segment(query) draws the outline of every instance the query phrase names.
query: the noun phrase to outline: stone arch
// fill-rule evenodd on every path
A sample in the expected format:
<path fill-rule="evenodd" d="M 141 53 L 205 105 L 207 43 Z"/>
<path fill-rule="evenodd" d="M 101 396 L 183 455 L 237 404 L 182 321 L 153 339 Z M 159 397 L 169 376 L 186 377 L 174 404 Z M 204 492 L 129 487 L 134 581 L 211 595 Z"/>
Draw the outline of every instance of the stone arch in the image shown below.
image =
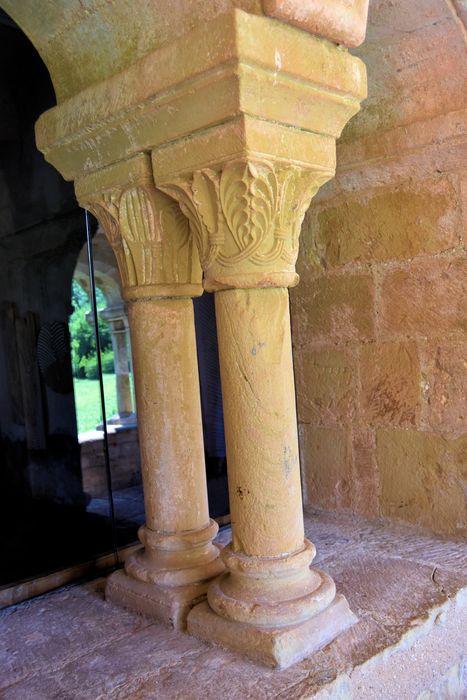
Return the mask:
<path fill-rule="evenodd" d="M 109 323 L 114 361 L 117 402 L 117 414 L 106 419 L 109 425 L 131 428 L 136 426 L 136 421 L 130 376 L 132 370 L 131 351 L 128 332 L 128 320 L 124 302 L 122 298 L 119 274 L 114 254 L 100 225 L 92 239 L 94 275 L 96 286 L 103 292 L 107 306 L 99 312 L 100 319 Z M 86 242 L 82 248 L 77 261 L 73 277 L 87 294 L 90 295 L 90 286 L 87 247 Z M 92 323 L 92 317 L 88 316 L 89 322 Z"/>
<path fill-rule="evenodd" d="M 188 3 L 177 0 L 164 3 L 148 2 L 138 4 L 138 11 L 126 0 L 86 0 L 59 0 L 41 4 L 40 12 L 36 0 L 0 0 L 0 6 L 18 25 L 31 40 L 47 66 L 55 89 L 58 103 L 76 94 L 90 85 L 97 83 L 123 70 L 149 52 L 186 33 L 195 26 L 235 6 L 261 15 L 261 0 L 217 0 L 207 3 L 203 0 L 192 0 Z"/>
<path fill-rule="evenodd" d="M 92 242 L 95 279 L 96 285 L 102 292 L 106 300 L 108 307 L 112 307 L 123 306 L 123 302 L 120 283 L 120 278 L 116 263 L 114 254 L 109 244 L 101 227 L 98 227 Z M 89 294 L 89 274 L 87 252 L 87 246 L 84 244 L 78 257 L 74 273 L 74 277 L 83 289 Z"/>

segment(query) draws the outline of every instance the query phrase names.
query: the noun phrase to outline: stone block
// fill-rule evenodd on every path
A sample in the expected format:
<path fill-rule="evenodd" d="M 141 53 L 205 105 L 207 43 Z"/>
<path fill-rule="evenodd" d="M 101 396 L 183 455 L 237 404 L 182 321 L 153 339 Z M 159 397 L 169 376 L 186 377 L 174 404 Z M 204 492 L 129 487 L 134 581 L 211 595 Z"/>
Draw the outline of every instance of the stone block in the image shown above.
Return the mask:
<path fill-rule="evenodd" d="M 437 337 L 449 334 L 463 335 L 467 330 L 467 258 L 433 258 L 418 261 L 403 269 L 389 271 L 383 279 L 381 293 L 381 323 L 383 335 L 391 335 Z"/>
<path fill-rule="evenodd" d="M 440 344 L 428 343 L 421 346 L 426 404 L 425 412 L 427 425 L 431 430 L 455 437 L 467 432 L 467 411 L 466 407 L 467 387 L 467 342 L 452 341 L 454 342 Z"/>
<path fill-rule="evenodd" d="M 451 249 L 458 244 L 460 225 L 456 189 L 447 177 L 443 177 L 419 182 L 406 181 L 395 186 L 366 189 L 354 196 L 342 195 L 316 208 L 312 207 L 307 218 L 305 236 L 310 237 L 316 256 L 328 267 L 342 266 L 350 263 L 373 262 L 404 259 L 426 253 L 436 253 Z"/>
<path fill-rule="evenodd" d="M 369 97 L 362 112 L 352 120 L 344 135 L 345 140 L 365 137 L 378 131 L 383 132 L 393 127 L 417 123 L 419 129 L 423 130 L 423 122 L 443 112 L 465 109 L 465 79 L 466 59 L 462 29 L 446 9 L 433 8 L 432 0 L 427 1 L 438 16 L 436 21 L 430 21 L 430 10 L 425 15 L 418 2 L 414 11 L 414 4 L 408 0 L 397 0 L 393 3 L 371 3 L 378 10 L 383 9 L 378 29 L 391 33 L 382 41 L 367 42 L 356 52 L 369 67 L 368 75 Z M 392 5 L 398 14 L 397 27 L 386 27 L 383 17 Z M 416 31 L 402 29 L 412 23 Z"/>
<path fill-rule="evenodd" d="M 467 244 L 467 174 L 465 171 L 460 178 L 460 194 L 462 221 L 462 237 L 464 244 Z M 466 16 L 467 14 L 467 7 L 466 9 Z"/>
<path fill-rule="evenodd" d="M 375 41 L 379 42 L 391 36 L 401 36 L 419 31 L 428 25 L 439 23 L 448 19 L 452 16 L 447 6 L 437 0 L 424 0 L 422 5 L 406 0 L 393 0 L 389 3 L 384 1 L 371 2 L 369 14 L 369 23 L 366 40 L 367 43 Z"/>
<path fill-rule="evenodd" d="M 173 587 L 162 586 L 137 580 L 129 576 L 121 569 L 108 576 L 106 587 L 105 598 L 118 606 L 143 615 L 179 630 L 185 630 L 187 616 L 192 607 L 205 599 L 209 582 L 203 582 Z"/>
<path fill-rule="evenodd" d="M 376 456 L 375 435 L 373 430 L 362 427 L 353 427 L 352 432 L 353 471 L 352 478 L 352 509 L 359 513 L 368 516 L 378 516 L 380 511 L 379 502 L 379 481 L 376 460 Z"/>
<path fill-rule="evenodd" d="M 324 276 L 309 280 L 303 280 L 302 284 L 294 290 L 291 296 L 294 334 L 296 343 L 300 345 L 313 341 L 327 342 L 331 341 L 368 340 L 374 338 L 374 321 L 373 317 L 374 299 L 373 279 L 368 275 L 350 275 Z"/>
<path fill-rule="evenodd" d="M 351 612 L 347 600 L 341 595 L 336 595 L 334 601 L 324 610 L 309 620 L 299 624 L 287 627 L 275 627 L 261 628 L 223 618 L 212 611 L 207 602 L 195 606 L 188 616 L 187 631 L 197 638 L 231 649 L 269 666 L 281 668 L 286 668 L 312 654 L 328 644 L 340 634 L 357 622 L 356 616 Z"/>
<path fill-rule="evenodd" d="M 364 422 L 373 425 L 415 426 L 420 412 L 421 394 L 421 378 L 417 348 L 415 342 L 373 343 L 363 345 L 360 350 L 361 409 Z"/>
<path fill-rule="evenodd" d="M 464 490 L 467 473 L 467 438 L 448 440 L 436 434 L 413 431 L 387 430 L 380 429 L 377 433 L 377 457 L 381 486 L 381 511 L 382 515 L 404 519 L 437 532 L 455 535 L 467 534 L 467 514 Z"/>
<path fill-rule="evenodd" d="M 347 351 L 329 348 L 322 350 L 316 350 L 304 347 L 297 349 L 294 357 L 295 361 L 298 421 L 318 425 L 331 425 L 349 421 L 354 413 L 355 390 L 354 383 L 354 359 Z"/>
<path fill-rule="evenodd" d="M 344 5 L 338 0 L 305 0 L 263 0 L 263 6 L 265 13 L 282 21 L 292 24 L 313 34 L 317 34 L 336 43 L 351 47 L 357 46 L 363 42 L 366 30 L 369 0 L 355 0 Z"/>
<path fill-rule="evenodd" d="M 315 505 L 330 508 L 351 507 L 352 475 L 352 455 L 349 431 L 345 428 L 317 428 L 302 424 L 300 428 L 300 443 L 301 459 L 305 496 L 304 501 Z"/>

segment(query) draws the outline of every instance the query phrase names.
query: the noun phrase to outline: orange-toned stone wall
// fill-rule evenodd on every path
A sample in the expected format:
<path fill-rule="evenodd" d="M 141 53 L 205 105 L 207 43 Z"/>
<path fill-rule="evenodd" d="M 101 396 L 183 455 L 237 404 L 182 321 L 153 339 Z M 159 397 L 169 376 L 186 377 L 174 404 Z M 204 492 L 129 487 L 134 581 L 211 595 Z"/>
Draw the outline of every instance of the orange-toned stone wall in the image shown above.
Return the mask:
<path fill-rule="evenodd" d="M 298 270 L 302 281 L 291 295 L 302 469 L 306 502 L 329 508 L 348 508 L 358 512 L 404 519 L 440 532 L 460 534 L 467 531 L 465 504 L 465 475 L 467 460 L 467 295 L 467 261 L 463 247 L 467 212 L 466 141 L 467 64 L 462 4 L 447 0 L 371 0 L 367 41 L 357 52 L 368 66 L 369 98 L 345 131 L 338 146 L 336 179 L 323 187 L 310 208 L 303 226 Z"/>

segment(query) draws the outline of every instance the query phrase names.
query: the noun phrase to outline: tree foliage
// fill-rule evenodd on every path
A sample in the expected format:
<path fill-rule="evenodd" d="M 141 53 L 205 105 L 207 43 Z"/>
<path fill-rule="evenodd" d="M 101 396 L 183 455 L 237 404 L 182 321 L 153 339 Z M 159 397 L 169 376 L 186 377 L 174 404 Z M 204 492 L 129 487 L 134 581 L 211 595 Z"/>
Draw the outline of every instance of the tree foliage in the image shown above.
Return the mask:
<path fill-rule="evenodd" d="M 96 349 L 93 326 L 88 321 L 85 315 L 91 312 L 91 304 L 88 295 L 77 282 L 73 279 L 72 294 L 72 303 L 74 310 L 69 320 L 69 327 L 71 339 L 71 346 L 73 375 L 78 378 L 96 379 L 98 375 Z M 113 371 L 113 358 L 109 323 L 99 318 L 99 334 L 102 354 L 103 371 Z M 106 302 L 101 290 L 97 289 L 96 294 L 97 306 L 99 310 L 105 308 Z"/>

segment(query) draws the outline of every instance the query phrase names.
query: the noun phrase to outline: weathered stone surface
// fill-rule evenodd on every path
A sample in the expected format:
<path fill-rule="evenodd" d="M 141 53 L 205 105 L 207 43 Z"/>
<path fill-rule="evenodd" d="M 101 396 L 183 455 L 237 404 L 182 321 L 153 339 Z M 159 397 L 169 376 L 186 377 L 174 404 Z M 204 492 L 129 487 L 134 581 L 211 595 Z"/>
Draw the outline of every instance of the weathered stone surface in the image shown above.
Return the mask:
<path fill-rule="evenodd" d="M 231 621 L 214 613 L 207 603 L 200 604 L 191 611 L 188 618 L 188 632 L 199 639 L 213 642 L 218 645 L 228 647 L 254 660 L 276 668 L 286 668 L 312 654 L 332 642 L 335 638 L 357 622 L 355 615 L 351 612 L 347 600 L 339 594 L 326 609 L 309 620 L 293 626 L 260 628 L 243 623 Z"/>
<path fill-rule="evenodd" d="M 215 292 L 232 524 L 232 543 L 221 551 L 227 571 L 210 583 L 207 598 L 213 616 L 252 626 L 251 635 L 261 636 L 261 627 L 277 625 L 295 650 L 278 663 L 289 663 L 308 650 L 304 633 L 295 636 L 294 625 L 305 623 L 315 648 L 346 628 L 351 614 L 335 614 L 335 587 L 330 577 L 310 570 L 315 547 L 304 539 L 288 289 L 299 281 L 295 269 L 301 223 L 312 196 L 335 172 L 335 141 L 366 95 L 365 66 L 345 50 L 275 20 L 235 10 L 201 24 L 194 4 L 193 32 L 142 56 L 129 46 L 135 62 L 120 66 L 115 45 L 116 75 L 102 74 L 102 78 L 41 116 L 35 128 L 38 147 L 65 178 L 73 179 L 78 201 L 98 218 L 115 253 L 129 310 L 146 520 L 138 534 L 144 546 L 125 561 L 125 575 L 118 573 L 108 581 L 110 599 L 182 626 L 186 600 L 179 601 L 174 588 L 210 579 L 220 571 L 217 548 L 210 543 L 214 532 L 209 523 L 200 436 L 200 412 L 191 297 L 199 294 L 202 268 L 204 289 Z M 235 626 L 222 640 L 237 648 Z M 365 23 L 367 0 L 358 0 L 360 20 Z M 203 638 L 216 640 L 214 623 L 205 629 Z"/>
<path fill-rule="evenodd" d="M 414 33 L 428 26 L 449 20 L 452 16 L 446 4 L 437 0 L 424 0 L 423 6 L 417 5 L 406 0 L 393 0 L 389 2 L 382 0 L 372 0 L 370 7 L 369 22 L 366 43 L 381 42 L 385 39 L 401 38 L 405 35 Z"/>
<path fill-rule="evenodd" d="M 68 179 L 74 179 L 138 153 L 153 151 L 154 176 L 159 185 L 183 174 L 211 166 L 222 158 L 238 158 L 247 151 L 250 157 L 283 157 L 285 161 L 322 166 L 322 171 L 335 168 L 335 141 L 348 120 L 358 111 L 360 102 L 366 95 L 366 75 L 363 63 L 346 52 L 305 32 L 268 18 L 234 11 L 197 25 L 189 35 L 166 44 L 105 81 L 95 84 L 41 116 L 36 126 L 37 144 L 50 162 Z"/>
<path fill-rule="evenodd" d="M 353 426 L 352 433 L 353 464 L 351 500 L 351 508 L 358 513 L 368 516 L 375 516 L 380 514 L 379 497 L 379 478 L 377 468 L 375 449 L 375 434 L 373 429 L 360 426 Z"/>
<path fill-rule="evenodd" d="M 436 115 L 465 107 L 465 80 L 467 61 L 462 30 L 445 3 L 433 0 L 416 5 L 409 0 L 399 0 L 389 3 L 384 0 L 376 0 L 370 4 L 369 29 L 369 40 L 356 52 L 369 66 L 369 97 L 365 110 L 350 123 L 344 137 L 348 141 L 379 131 L 383 132 L 396 125 L 422 122 Z"/>
<path fill-rule="evenodd" d="M 48 67 L 60 102 L 90 85 L 117 73 L 149 51 L 182 35 L 195 26 L 235 7 L 255 13 L 262 14 L 260 0 L 215 0 L 207 4 L 202 0 L 189 0 L 179 4 L 160 2 L 139 5 L 137 11 L 125 2 L 113 2 L 110 6 L 90 2 L 86 7 L 77 2 L 60 2 L 47 8 L 47 12 L 37 13 L 33 0 L 24 0 L 20 3 L 10 0 L 3 0 L 1 4 L 31 39 Z"/>
<path fill-rule="evenodd" d="M 304 279 L 302 284 L 291 293 L 295 339 L 298 344 L 305 344 L 311 339 L 322 342 L 356 340 L 371 340 L 374 336 L 373 305 L 373 283 L 370 275 L 358 275 L 322 277 L 315 279 Z"/>
<path fill-rule="evenodd" d="M 426 253 L 436 253 L 451 249 L 459 244 L 459 231 L 460 225 L 456 189 L 447 177 L 418 182 L 408 181 L 395 186 L 371 190 L 365 189 L 352 197 L 342 196 L 310 209 L 304 228 L 304 234 L 310 237 L 316 255 L 326 267 L 332 267 L 364 262 L 398 260 Z"/>
<path fill-rule="evenodd" d="M 332 425 L 345 421 L 351 420 L 355 410 L 355 360 L 349 351 L 330 348 L 316 351 L 305 346 L 297 349 L 294 356 L 298 418 L 299 422 L 311 423 L 315 425 Z"/>
<path fill-rule="evenodd" d="M 464 170 L 460 177 L 460 185 L 459 183 L 460 191 L 461 211 L 463 224 L 462 229 L 462 238 L 464 245 L 467 245 L 467 174 Z"/>
<path fill-rule="evenodd" d="M 455 177 L 458 171 L 463 168 L 466 160 L 467 147 L 464 136 L 467 122 L 467 114 L 464 109 L 453 113 L 436 116 L 422 124 L 418 123 L 395 127 L 381 134 L 380 132 L 357 141 L 341 144 L 339 153 L 342 170 L 337 173 L 336 179 L 326 190 L 328 196 L 337 192 L 346 192 L 350 194 L 367 187 L 397 186 L 401 181 L 406 181 L 411 178 L 418 180 L 425 178 L 429 179 L 440 173 L 448 173 Z M 397 161 L 390 156 L 398 152 Z"/>
<path fill-rule="evenodd" d="M 360 621 L 333 643 L 294 666 L 278 672 L 247 661 L 236 654 L 203 644 L 190 636 L 170 630 L 118 609 L 102 600 L 103 585 L 89 584 L 85 589 L 69 588 L 1 612 L 3 653 L 1 666 L 8 671 L 1 676 L 2 698 L 9 700 L 64 698 L 115 700 L 161 698 L 192 700 L 200 698 L 215 700 L 220 697 L 295 700 L 306 697 L 360 697 L 368 700 L 415 698 L 423 692 L 451 686 L 463 693 L 462 676 L 467 606 L 461 590 L 467 581 L 465 544 L 431 537 L 408 525 L 391 525 L 346 514 L 311 512 L 306 517 L 307 530 L 318 545 L 317 561 L 328 568 L 347 595 Z M 8 665 L 24 657 L 26 635 L 28 656 L 20 675 L 11 675 Z M 113 625 L 102 630 L 95 616 L 99 605 Z M 52 629 L 42 609 L 53 606 L 56 622 Z M 122 626 L 123 620 L 131 620 L 134 628 Z M 78 626 L 69 623 L 77 619 Z"/>
<path fill-rule="evenodd" d="M 99 220 L 114 252 L 121 279 L 124 298 L 128 303 L 136 396 L 138 407 L 138 431 L 146 522 L 137 533 L 144 547 L 131 554 L 125 562 L 125 573 L 119 572 L 109 579 L 108 596 L 115 602 L 183 629 L 191 604 L 203 598 L 207 583 L 223 570 L 218 548 L 211 544 L 219 526 L 209 519 L 193 308 L 191 297 L 201 293 L 201 267 L 189 233 L 188 223 L 174 201 L 155 188 L 149 156 L 140 153 L 136 158 L 121 162 L 76 182 L 77 196 L 82 205 L 91 210 Z"/>
<path fill-rule="evenodd" d="M 464 334 L 467 330 L 467 258 L 438 258 L 420 261 L 407 268 L 388 272 L 383 280 L 381 292 L 382 304 L 382 331 L 386 336 L 391 334 L 398 335 L 439 337 L 448 334 Z"/>
<path fill-rule="evenodd" d="M 112 485 L 115 490 L 124 489 L 141 483 L 141 472 L 137 430 L 133 428 L 116 432 L 110 432 L 108 437 L 110 457 L 112 468 Z M 81 463 L 84 491 L 94 497 L 107 497 L 107 488 L 105 472 L 105 459 L 103 441 L 103 434 L 99 432 L 92 432 L 89 438 L 80 441 Z"/>
<path fill-rule="evenodd" d="M 352 456 L 349 432 L 347 428 L 320 428 L 302 424 L 300 430 L 301 462 L 304 482 L 305 502 L 324 507 L 337 508 L 351 507 L 352 473 Z"/>
<path fill-rule="evenodd" d="M 374 430 L 359 426 L 328 427 L 324 428 L 301 423 L 299 428 L 303 491 L 305 503 L 315 504 L 326 508 L 350 508 L 356 512 L 369 516 L 378 515 L 380 511 L 379 498 L 379 480 L 377 467 Z"/>
<path fill-rule="evenodd" d="M 429 342 L 420 346 L 422 360 L 424 391 L 426 406 L 424 414 L 428 428 L 455 437 L 467 432 L 467 412 L 466 408 L 467 386 L 467 342 L 455 342 L 437 344 Z"/>
<path fill-rule="evenodd" d="M 103 596 L 105 580 L 101 579 L 94 583 L 83 586 L 71 586 L 4 610 L 0 614 L 2 633 L 0 641 L 0 689 L 9 684 L 14 684 L 31 675 L 41 671 L 47 672 L 81 657 L 84 644 L 90 650 L 106 643 L 109 638 L 130 637 L 135 633 L 148 627 L 148 620 L 122 610 L 116 615 L 109 615 L 109 605 L 105 603 Z M 22 640 L 21 649 L 16 650 L 10 647 L 11 641 L 15 639 Z M 73 609 L 73 616 L 67 613 Z"/>
<path fill-rule="evenodd" d="M 193 606 L 205 600 L 208 584 L 207 580 L 182 586 L 168 587 L 159 586 L 151 582 L 143 582 L 130 577 L 124 571 L 118 570 L 108 577 L 106 588 L 106 599 L 123 608 L 134 611 L 179 630 L 186 630 L 187 615 Z"/>
<path fill-rule="evenodd" d="M 417 348 L 414 342 L 404 343 L 372 343 L 361 346 L 360 353 L 361 407 L 363 420 L 369 425 L 385 425 L 412 426 L 416 424 L 418 415 L 420 411 L 421 391 L 421 378 Z"/>
<path fill-rule="evenodd" d="M 298 266 L 302 286 L 292 292 L 299 419 L 319 425 L 320 413 L 336 422 L 337 433 L 319 441 L 319 449 L 341 454 L 334 461 L 333 481 L 335 485 L 353 474 L 348 506 L 361 512 L 379 513 L 381 502 L 375 428 L 386 426 L 423 429 L 419 441 L 458 437 L 466 432 L 463 340 L 467 326 L 465 311 L 467 307 L 465 254 L 460 247 L 467 217 L 465 164 L 467 123 L 465 93 L 466 70 L 465 29 L 458 17 L 460 3 L 371 0 L 367 42 L 356 51 L 368 67 L 369 97 L 344 131 L 337 147 L 337 176 L 321 188 L 304 220 Z M 316 371 L 301 354 L 307 348 L 340 352 L 342 347 L 360 358 L 357 380 L 359 391 L 351 403 L 340 402 L 343 388 L 336 381 L 332 386 L 339 408 L 321 398 L 328 395 L 329 374 Z M 374 284 L 373 311 L 359 315 L 374 320 L 373 332 L 359 333 L 334 319 L 347 319 L 354 295 L 351 280 L 368 273 Z M 317 440 L 305 440 L 309 427 L 301 426 L 304 482 L 310 485 L 320 462 Z M 433 502 L 426 520 L 430 527 L 445 532 L 444 512 L 448 501 L 443 485 L 439 491 L 440 506 L 433 505 L 438 497 L 433 484 L 428 485 Z M 330 500 L 325 478 L 314 482 L 317 502 L 337 505 L 339 495 Z M 425 504 L 426 481 L 422 477 L 410 483 L 411 495 Z M 404 491 L 407 477 L 414 469 L 399 470 L 391 485 Z M 333 448 L 334 439 L 347 440 L 347 432 L 352 435 L 351 467 L 346 447 Z M 396 517 L 407 517 L 404 507 L 391 513 Z M 388 447 L 386 470 L 390 469 L 391 455 Z M 347 292 L 337 295 L 334 284 Z M 328 294 L 315 292 L 332 289 Z"/>
<path fill-rule="evenodd" d="M 368 9 L 368 0 L 355 0 L 344 5 L 337 0 L 263 0 L 263 6 L 266 13 L 283 21 L 289 22 L 312 33 L 320 35 L 337 43 L 352 47 L 357 46 L 364 40 L 366 28 Z"/>
<path fill-rule="evenodd" d="M 454 440 L 449 440 L 435 434 L 414 431 L 384 430 L 377 431 L 377 456 L 381 487 L 381 511 L 383 515 L 406 519 L 418 525 L 434 528 L 445 533 L 460 535 L 467 533 L 465 493 L 467 441 L 465 437 Z"/>

